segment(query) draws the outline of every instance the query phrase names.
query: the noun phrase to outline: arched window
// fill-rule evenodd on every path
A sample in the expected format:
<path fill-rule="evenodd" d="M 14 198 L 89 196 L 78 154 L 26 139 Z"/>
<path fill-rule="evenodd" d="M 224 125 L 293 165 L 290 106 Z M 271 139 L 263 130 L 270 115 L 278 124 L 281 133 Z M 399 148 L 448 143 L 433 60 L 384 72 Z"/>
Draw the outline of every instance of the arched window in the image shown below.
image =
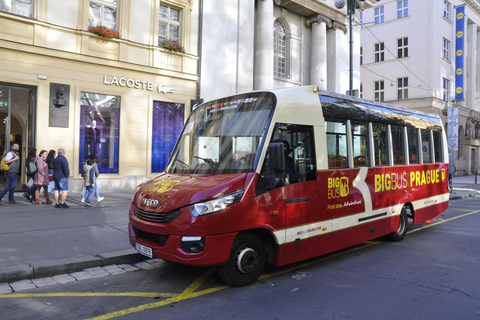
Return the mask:
<path fill-rule="evenodd" d="M 287 55 L 286 48 L 286 36 L 285 27 L 279 21 L 275 21 L 274 26 L 274 74 L 275 76 L 284 78 L 287 77 L 286 72 L 286 59 Z"/>

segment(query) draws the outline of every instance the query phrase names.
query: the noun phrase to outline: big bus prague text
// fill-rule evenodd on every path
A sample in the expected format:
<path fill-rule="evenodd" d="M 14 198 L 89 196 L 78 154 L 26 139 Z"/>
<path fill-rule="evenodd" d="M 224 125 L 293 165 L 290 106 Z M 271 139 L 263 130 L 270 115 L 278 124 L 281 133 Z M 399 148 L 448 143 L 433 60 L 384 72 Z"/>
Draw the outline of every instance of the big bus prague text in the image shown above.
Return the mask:
<path fill-rule="evenodd" d="M 129 232 L 131 245 L 144 255 L 190 265 L 205 266 L 218 265 L 221 278 L 231 286 L 249 285 L 259 277 L 267 264 L 277 267 L 331 252 L 385 235 L 394 241 L 401 241 L 406 235 L 409 217 L 414 225 L 435 217 L 447 209 L 449 197 L 447 182 L 448 163 L 446 138 L 439 116 L 388 106 L 384 104 L 321 91 L 317 87 L 309 86 L 241 94 L 205 103 L 197 107 L 189 117 L 171 155 L 165 172 L 140 184 L 135 193 L 129 212 Z"/>

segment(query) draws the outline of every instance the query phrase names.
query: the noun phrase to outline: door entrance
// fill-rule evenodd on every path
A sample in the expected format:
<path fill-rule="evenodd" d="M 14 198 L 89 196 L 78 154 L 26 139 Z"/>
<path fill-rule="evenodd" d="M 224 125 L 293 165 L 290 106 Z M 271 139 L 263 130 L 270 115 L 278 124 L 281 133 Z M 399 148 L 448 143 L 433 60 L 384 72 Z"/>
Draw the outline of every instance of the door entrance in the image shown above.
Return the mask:
<path fill-rule="evenodd" d="M 17 184 L 17 189 L 26 189 L 26 184 L 25 166 L 24 163 L 30 147 L 35 147 L 36 143 L 35 138 L 35 130 L 36 88 L 32 87 L 21 86 L 5 84 L 0 84 L 0 151 L 2 155 L 6 152 L 10 150 L 10 147 L 13 142 L 19 143 L 20 147 L 21 170 Z M 6 186 L 6 179 L 4 175 L 0 175 L 0 190 Z"/>

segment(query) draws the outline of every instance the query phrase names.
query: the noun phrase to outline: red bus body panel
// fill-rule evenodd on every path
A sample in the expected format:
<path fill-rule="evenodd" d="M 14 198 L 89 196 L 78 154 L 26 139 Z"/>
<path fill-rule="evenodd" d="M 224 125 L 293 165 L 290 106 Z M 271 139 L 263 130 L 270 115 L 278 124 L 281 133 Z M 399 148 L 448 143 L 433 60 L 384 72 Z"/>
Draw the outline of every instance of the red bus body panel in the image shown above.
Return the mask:
<path fill-rule="evenodd" d="M 275 265 L 279 266 L 303 260 L 328 253 L 379 237 L 397 230 L 401 208 L 407 203 L 412 205 L 414 212 L 414 224 L 433 218 L 448 208 L 447 163 L 419 165 L 345 169 L 318 171 L 317 180 L 295 183 L 255 196 L 255 185 L 260 182 L 258 173 L 214 175 L 175 175 L 163 173 L 141 185 L 133 200 L 130 210 L 129 234 L 132 246 L 136 242 L 152 248 L 154 257 L 186 264 L 199 265 L 219 265 L 227 262 L 232 244 L 237 234 L 242 231 L 263 229 L 270 233 L 275 243 Z M 190 212 L 189 205 L 223 196 L 239 189 L 245 190 L 242 200 L 217 213 L 196 217 Z M 169 223 L 159 223 L 142 220 L 135 215 L 134 207 L 145 211 L 168 212 L 179 209 L 181 213 Z M 180 248 L 182 236 L 205 237 L 204 251 L 197 253 L 187 253 Z M 167 235 L 168 239 L 163 246 L 136 235 L 134 228 L 153 234 Z M 158 206 L 154 208 L 144 205 L 143 198 L 158 201 Z"/>

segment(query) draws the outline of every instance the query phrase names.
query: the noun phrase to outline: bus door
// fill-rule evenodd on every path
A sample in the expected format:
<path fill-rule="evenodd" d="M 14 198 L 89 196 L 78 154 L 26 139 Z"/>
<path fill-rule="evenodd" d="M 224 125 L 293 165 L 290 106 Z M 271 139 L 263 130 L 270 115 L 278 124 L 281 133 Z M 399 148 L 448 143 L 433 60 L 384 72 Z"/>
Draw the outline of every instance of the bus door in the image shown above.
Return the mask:
<path fill-rule="evenodd" d="M 285 171 L 277 174 L 275 188 L 282 192 L 282 200 L 285 201 L 285 238 L 287 242 L 285 249 L 284 254 L 305 250 L 307 246 L 307 238 L 312 235 L 310 231 L 316 227 L 312 225 L 315 221 L 315 216 L 318 198 L 316 195 L 317 174 L 313 126 L 278 123 L 276 123 L 271 143 L 283 143 L 285 166 Z"/>

